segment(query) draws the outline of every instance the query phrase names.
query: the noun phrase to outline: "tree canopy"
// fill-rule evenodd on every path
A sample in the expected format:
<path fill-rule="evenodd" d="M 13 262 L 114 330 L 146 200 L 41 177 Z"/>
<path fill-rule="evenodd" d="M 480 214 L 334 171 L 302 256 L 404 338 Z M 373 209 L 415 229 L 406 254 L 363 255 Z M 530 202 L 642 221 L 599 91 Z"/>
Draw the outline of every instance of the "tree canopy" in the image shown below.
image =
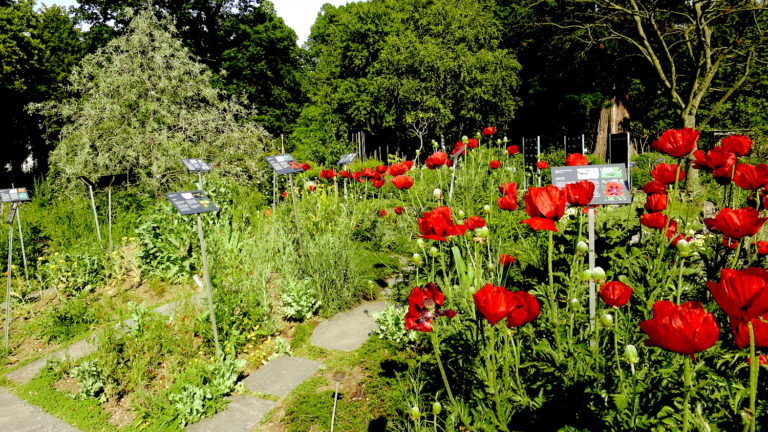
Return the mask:
<path fill-rule="evenodd" d="M 51 155 L 51 163 L 59 173 L 66 177 L 85 176 L 92 178 L 105 175 L 131 173 L 134 180 L 157 188 L 181 172 L 180 159 L 184 157 L 201 157 L 217 161 L 222 171 L 244 180 L 258 174 L 255 165 L 268 137 L 265 130 L 250 120 L 253 114 L 236 100 L 227 98 L 211 84 L 212 75 L 206 66 L 194 61 L 189 52 L 175 36 L 170 19 L 159 19 L 150 11 L 145 9 L 133 15 L 121 36 L 109 42 L 106 47 L 86 57 L 70 76 L 70 90 L 77 96 L 64 102 L 45 105 L 43 109 L 62 115 L 66 122 L 61 134 L 61 140 Z"/>

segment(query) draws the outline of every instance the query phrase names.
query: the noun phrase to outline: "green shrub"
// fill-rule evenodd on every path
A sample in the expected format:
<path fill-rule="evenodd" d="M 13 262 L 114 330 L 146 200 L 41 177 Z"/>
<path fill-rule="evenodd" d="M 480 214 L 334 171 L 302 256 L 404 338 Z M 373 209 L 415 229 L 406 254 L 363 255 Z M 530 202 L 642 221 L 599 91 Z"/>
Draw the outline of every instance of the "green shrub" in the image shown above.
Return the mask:
<path fill-rule="evenodd" d="M 282 309 L 284 318 L 291 320 L 303 321 L 315 315 L 322 304 L 316 297 L 316 293 L 309 287 L 309 280 L 304 280 L 300 281 L 294 280 L 286 280 L 281 293 Z"/>
<path fill-rule="evenodd" d="M 69 299 L 68 299 L 48 310 L 42 315 L 37 325 L 39 335 L 49 342 L 64 342 L 72 339 L 88 331 L 97 320 L 96 315 L 92 307 L 92 301 L 85 293 Z"/>
<path fill-rule="evenodd" d="M 80 389 L 80 395 L 83 397 L 91 397 L 96 398 L 101 402 L 106 401 L 106 395 L 104 392 L 104 380 L 103 372 L 97 361 L 83 361 L 80 365 L 73 367 L 70 371 L 70 377 L 77 379 Z"/>

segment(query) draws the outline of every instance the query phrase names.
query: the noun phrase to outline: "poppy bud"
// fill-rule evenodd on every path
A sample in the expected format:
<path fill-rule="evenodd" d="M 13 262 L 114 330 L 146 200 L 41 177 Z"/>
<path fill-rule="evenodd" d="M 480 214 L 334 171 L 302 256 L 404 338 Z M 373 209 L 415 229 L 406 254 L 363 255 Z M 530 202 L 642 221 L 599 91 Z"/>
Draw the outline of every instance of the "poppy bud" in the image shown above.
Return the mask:
<path fill-rule="evenodd" d="M 414 264 L 415 265 L 420 265 L 423 263 L 423 259 L 422 258 L 418 253 L 414 253 L 412 257 L 412 261 Z"/>
<path fill-rule="evenodd" d="M 576 246 L 576 251 L 579 253 L 584 253 L 588 252 L 589 248 L 587 243 L 583 241 L 579 241 Z"/>
<path fill-rule="evenodd" d="M 461 140 L 464 144 L 466 144 L 470 141 L 469 140 L 468 136 L 464 135 Z"/>
<path fill-rule="evenodd" d="M 590 280 L 592 277 L 592 271 L 588 269 L 585 270 L 581 272 L 581 280 L 584 281 Z"/>
<path fill-rule="evenodd" d="M 508 142 L 508 138 L 505 136 L 504 135 L 503 142 L 506 143 Z"/>
<path fill-rule="evenodd" d="M 457 213 L 458 217 L 462 219 L 465 217 L 465 212 L 463 210 L 459 210 Z"/>
<path fill-rule="evenodd" d="M 614 325 L 614 320 L 612 315 L 608 313 L 604 313 L 600 318 L 600 323 L 606 328 L 610 328 Z"/>
<path fill-rule="evenodd" d="M 441 402 L 435 401 L 432 405 L 432 414 L 434 415 L 438 415 L 441 413 L 442 407 L 440 403 Z"/>
<path fill-rule="evenodd" d="M 491 209 L 491 206 L 486 204 L 485 206 L 484 204 L 483 211 L 486 213 L 490 213 Z"/>
<path fill-rule="evenodd" d="M 600 267 L 596 267 L 592 269 L 592 276 L 595 281 L 602 281 L 606 279 L 606 275 L 604 270 Z"/>
<path fill-rule="evenodd" d="M 422 239 L 420 238 L 416 240 L 417 246 L 422 249 L 425 247 L 425 241 Z"/>
<path fill-rule="evenodd" d="M 418 406 L 412 406 L 410 410 L 410 415 L 413 420 L 419 420 L 419 419 L 421 416 L 420 410 L 419 410 Z"/>
<path fill-rule="evenodd" d="M 630 364 L 637 364 L 639 361 L 639 357 L 638 352 L 635 346 L 630 344 L 625 347 L 625 356 L 627 360 Z"/>
<path fill-rule="evenodd" d="M 621 274 L 623 275 L 619 275 L 617 278 L 619 281 L 625 284 L 629 284 L 629 278 L 625 275 Z"/>
<path fill-rule="evenodd" d="M 439 252 L 437 248 L 433 246 L 433 247 L 430 248 L 428 252 L 431 257 L 435 257 L 437 256 Z"/>
<path fill-rule="evenodd" d="M 574 312 L 578 312 L 581 308 L 580 300 L 576 298 L 572 298 L 574 299 L 569 300 L 568 305 L 569 309 Z"/>
<path fill-rule="evenodd" d="M 502 144 L 502 140 L 501 139 L 497 139 L 497 145 L 501 145 Z"/>
<path fill-rule="evenodd" d="M 475 235 L 478 237 L 485 238 L 489 237 L 489 228 L 486 226 L 485 226 L 475 229 Z"/>
<path fill-rule="evenodd" d="M 691 255 L 691 249 L 690 244 L 687 240 L 683 239 L 682 239 L 677 242 L 676 247 L 681 257 L 687 257 Z"/>
<path fill-rule="evenodd" d="M 495 264 L 491 262 L 490 261 L 487 265 L 487 268 L 489 271 L 495 269 Z"/>
<path fill-rule="evenodd" d="M 442 199 L 442 193 L 441 189 L 437 188 L 433 190 L 433 196 L 437 199 L 439 200 Z"/>

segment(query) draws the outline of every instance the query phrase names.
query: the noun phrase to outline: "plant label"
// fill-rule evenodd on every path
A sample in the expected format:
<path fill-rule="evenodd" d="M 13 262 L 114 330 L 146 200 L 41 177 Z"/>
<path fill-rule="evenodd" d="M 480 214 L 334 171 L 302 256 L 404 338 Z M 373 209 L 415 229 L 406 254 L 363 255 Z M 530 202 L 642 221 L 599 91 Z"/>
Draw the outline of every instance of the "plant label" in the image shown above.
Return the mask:
<path fill-rule="evenodd" d="M 19 202 L 30 201 L 30 197 L 28 192 L 26 188 L 12 188 L 10 189 L 0 189 L 0 199 L 3 202 Z"/>
<path fill-rule="evenodd" d="M 563 187 L 567 184 L 587 180 L 595 184 L 595 190 L 593 198 L 589 205 L 606 205 L 627 204 L 631 204 L 631 198 L 626 168 L 625 164 L 609 164 L 605 165 L 595 165 L 556 167 L 551 167 L 552 183 L 559 188 Z"/>
<path fill-rule="evenodd" d="M 194 191 L 190 191 L 170 193 L 165 193 L 166 196 L 177 210 L 183 215 L 197 214 L 201 213 L 218 211 L 219 209 L 202 190 L 198 190 Z"/>
<path fill-rule="evenodd" d="M 185 166 L 189 172 L 210 172 L 211 166 L 201 159 L 180 159 Z"/>
<path fill-rule="evenodd" d="M 340 159 L 337 163 L 337 165 L 345 165 L 350 163 L 357 157 L 357 153 L 348 153 L 350 154 L 346 154 L 340 158 Z"/>
<path fill-rule="evenodd" d="M 288 154 L 280 154 L 282 155 L 268 156 L 265 158 L 266 160 L 277 174 L 282 175 L 295 173 L 304 171 L 301 166 L 292 155 Z"/>

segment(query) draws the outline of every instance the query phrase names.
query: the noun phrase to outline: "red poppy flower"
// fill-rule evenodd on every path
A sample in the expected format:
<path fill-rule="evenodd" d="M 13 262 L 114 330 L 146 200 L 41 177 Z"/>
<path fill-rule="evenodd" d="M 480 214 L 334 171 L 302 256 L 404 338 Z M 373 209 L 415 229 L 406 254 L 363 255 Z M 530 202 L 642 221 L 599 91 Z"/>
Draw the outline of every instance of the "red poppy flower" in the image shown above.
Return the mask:
<path fill-rule="evenodd" d="M 347 170 L 343 170 L 338 174 L 343 178 L 352 178 L 352 174 L 348 171 Z"/>
<path fill-rule="evenodd" d="M 434 283 L 428 283 L 424 288 L 416 287 L 413 288 L 408 298 L 409 306 L 408 312 L 405 316 L 405 326 L 406 330 L 415 330 L 425 332 L 432 332 L 432 319 L 441 316 L 446 316 L 450 318 L 456 315 L 456 312 L 451 310 L 444 311 L 440 310 L 444 302 L 444 297 L 437 287 Z"/>
<path fill-rule="evenodd" d="M 445 164 L 445 166 L 451 168 L 449 167 L 453 166 L 453 161 L 450 159 L 448 159 Z"/>
<path fill-rule="evenodd" d="M 446 241 L 448 236 L 463 235 L 467 228 L 463 225 L 455 225 L 451 217 L 451 211 L 449 207 L 441 206 L 423 214 L 423 217 L 417 219 L 422 238 L 440 241 Z"/>
<path fill-rule="evenodd" d="M 376 188 L 380 188 L 384 186 L 385 182 L 383 179 L 378 179 L 372 181 L 374 187 Z"/>
<path fill-rule="evenodd" d="M 686 128 L 678 130 L 670 129 L 663 133 L 659 139 L 652 144 L 652 147 L 658 151 L 674 157 L 681 158 L 691 153 L 695 147 L 699 136 L 699 132 L 690 128 Z"/>
<path fill-rule="evenodd" d="M 381 209 L 378 213 L 379 216 L 381 217 L 385 217 L 387 215 L 387 211 L 385 209 Z"/>
<path fill-rule="evenodd" d="M 508 315 L 513 305 L 513 293 L 500 286 L 494 286 L 489 283 L 473 294 L 474 304 L 482 316 L 493 326 Z"/>
<path fill-rule="evenodd" d="M 287 191 L 283 191 L 281 194 L 282 199 L 283 198 L 286 198 L 288 195 Z"/>
<path fill-rule="evenodd" d="M 584 206 L 589 204 L 593 199 L 595 188 L 595 184 L 587 180 L 582 180 L 578 182 L 567 184 L 563 187 L 568 204 L 578 206 Z"/>
<path fill-rule="evenodd" d="M 751 236 L 756 234 L 760 229 L 768 218 L 760 218 L 757 210 L 750 207 L 744 207 L 744 208 L 733 210 L 729 208 L 724 208 L 713 218 L 703 219 L 708 229 L 719 232 L 729 237 L 736 239 L 740 239 L 746 236 Z"/>
<path fill-rule="evenodd" d="M 507 153 L 510 155 L 514 155 L 519 153 L 519 149 L 518 145 L 511 145 L 507 147 Z"/>
<path fill-rule="evenodd" d="M 604 302 L 610 306 L 619 308 L 627 304 L 631 297 L 633 292 L 632 288 L 622 282 L 616 281 L 610 281 L 603 284 L 600 288 L 599 295 Z"/>
<path fill-rule="evenodd" d="M 736 345 L 741 349 L 747 348 L 750 344 L 749 330 L 747 323 L 751 321 L 755 338 L 755 347 L 768 347 L 768 314 L 748 320 L 730 319 L 731 327 Z"/>
<path fill-rule="evenodd" d="M 361 180 L 362 176 L 362 172 L 355 172 L 351 175 L 354 180 L 359 181 Z"/>
<path fill-rule="evenodd" d="M 763 256 L 768 255 L 768 241 L 757 241 L 756 243 L 755 241 L 756 251 L 758 255 Z"/>
<path fill-rule="evenodd" d="M 406 160 L 402 162 L 402 164 L 406 165 L 409 171 L 412 167 L 413 167 L 414 163 L 413 161 Z"/>
<path fill-rule="evenodd" d="M 665 184 L 655 180 L 648 182 L 643 186 L 643 191 L 647 194 L 666 193 L 666 188 Z"/>
<path fill-rule="evenodd" d="M 325 179 L 331 180 L 335 178 L 337 174 L 334 170 L 330 169 L 328 170 L 321 170 L 319 174 L 319 177 Z"/>
<path fill-rule="evenodd" d="M 558 231 L 554 223 L 562 217 L 565 211 L 566 195 L 563 191 L 552 184 L 542 188 L 529 188 L 524 198 L 527 212 L 531 219 L 520 221 L 535 230 L 543 230 Z"/>
<path fill-rule="evenodd" d="M 496 169 L 500 168 L 501 164 L 498 160 L 493 160 L 489 162 L 489 167 L 492 169 Z"/>
<path fill-rule="evenodd" d="M 733 177 L 733 182 L 742 189 L 751 190 L 757 190 L 762 188 L 768 184 L 768 165 L 762 164 L 755 166 L 744 163 L 736 165 L 735 173 Z"/>
<path fill-rule="evenodd" d="M 761 268 L 752 267 L 744 270 L 739 270 L 726 268 L 722 270 L 719 283 L 708 281 L 707 285 L 715 300 L 731 319 L 738 319 L 747 320 L 755 318 L 768 312 L 768 271 Z"/>
<path fill-rule="evenodd" d="M 581 166 L 588 165 L 588 160 L 583 154 L 579 153 L 573 153 L 566 156 L 565 161 L 565 166 Z"/>
<path fill-rule="evenodd" d="M 728 249 L 733 250 L 737 249 L 738 246 L 740 242 L 727 236 L 723 236 L 722 239 L 722 245 Z"/>
<path fill-rule="evenodd" d="M 307 163 L 303 163 L 300 165 L 304 172 L 305 171 L 309 171 L 311 169 L 311 165 Z"/>
<path fill-rule="evenodd" d="M 478 139 L 474 138 L 469 138 L 468 140 L 467 147 L 470 148 L 476 148 L 479 146 L 479 142 Z"/>
<path fill-rule="evenodd" d="M 695 159 L 693 163 L 694 168 L 715 171 L 727 170 L 731 168 L 736 164 L 737 160 L 736 154 L 732 151 L 728 150 L 721 146 L 717 146 L 708 151 L 706 155 L 700 150 L 695 151 L 694 154 Z M 730 177 L 730 172 L 728 176 Z"/>
<path fill-rule="evenodd" d="M 667 185 L 675 183 L 675 175 L 677 172 L 677 180 L 681 181 L 685 178 L 685 174 L 682 169 L 678 172 L 678 164 L 665 164 L 657 164 L 655 168 L 651 172 L 652 177 L 657 181 L 665 185 Z"/>
<path fill-rule="evenodd" d="M 517 184 L 513 182 L 509 182 L 507 183 L 503 183 L 499 186 L 499 190 L 502 195 L 513 195 L 515 198 L 517 195 Z"/>
<path fill-rule="evenodd" d="M 408 165 L 404 163 L 397 163 L 390 165 L 390 166 L 388 170 L 389 175 L 395 177 L 400 175 L 404 175 L 409 169 Z"/>
<path fill-rule="evenodd" d="M 645 214 L 640 217 L 640 223 L 644 226 L 655 229 L 660 230 L 664 229 L 668 222 L 668 216 L 664 214 L 659 212 L 649 213 Z"/>
<path fill-rule="evenodd" d="M 720 143 L 723 148 L 734 153 L 739 156 L 743 156 L 747 154 L 751 149 L 752 144 L 752 140 L 748 137 L 743 135 L 732 135 L 722 139 Z"/>
<path fill-rule="evenodd" d="M 762 366 L 767 365 L 768 365 L 768 356 L 767 356 L 764 354 L 759 354 L 758 359 L 758 364 Z M 747 364 L 751 364 L 751 357 L 748 357 L 747 360 Z"/>
<path fill-rule="evenodd" d="M 644 207 L 646 211 L 653 212 L 660 212 L 666 209 L 668 204 L 668 197 L 666 193 L 657 193 L 646 196 L 646 202 Z"/>
<path fill-rule="evenodd" d="M 386 165 L 380 165 L 375 168 L 375 169 L 378 173 L 383 174 L 387 172 L 388 168 Z"/>
<path fill-rule="evenodd" d="M 500 209 L 508 211 L 515 211 L 518 207 L 517 198 L 516 194 L 512 195 L 505 195 L 497 199 L 497 203 Z"/>
<path fill-rule="evenodd" d="M 394 212 L 398 215 L 402 215 L 404 213 L 405 209 L 401 206 L 397 206 L 396 208 L 395 206 Z"/>
<path fill-rule="evenodd" d="M 496 130 L 496 128 L 491 126 L 492 127 L 487 127 L 483 129 L 482 134 L 485 136 L 491 136 L 495 134 Z"/>
<path fill-rule="evenodd" d="M 704 351 L 716 343 L 719 336 L 719 328 L 712 314 L 705 311 L 699 301 L 691 301 L 678 306 L 670 301 L 663 300 L 655 302 L 653 309 L 653 318 L 640 323 L 640 329 L 650 337 L 644 342 L 646 346 L 655 346 L 675 353 L 686 354 L 692 357 L 698 352 Z"/>
<path fill-rule="evenodd" d="M 308 188 L 309 192 L 314 192 L 316 190 L 316 186 L 314 185 L 309 185 Z"/>
<path fill-rule="evenodd" d="M 523 291 L 517 291 L 512 293 L 512 306 L 507 316 L 507 326 L 511 328 L 514 327 L 519 327 L 538 318 L 540 311 L 540 306 L 536 298 L 527 292 Z"/>
<path fill-rule="evenodd" d="M 486 226 L 486 222 L 482 217 L 478 216 L 471 216 L 465 221 L 464 226 L 465 226 L 467 230 L 473 230 Z"/>
<path fill-rule="evenodd" d="M 512 264 L 516 263 L 516 258 L 513 256 L 503 253 L 501 253 L 499 257 L 499 262 L 502 266 L 507 267 Z"/>
<path fill-rule="evenodd" d="M 548 163 L 545 161 L 541 160 L 536 163 L 536 166 L 539 170 L 543 170 L 548 168 Z"/>
<path fill-rule="evenodd" d="M 362 177 L 369 178 L 375 178 L 380 177 L 380 174 L 378 173 L 372 168 L 366 167 L 368 168 L 363 168 L 360 173 Z"/>
<path fill-rule="evenodd" d="M 466 148 L 464 148 L 464 143 L 461 141 L 455 142 L 454 149 L 452 150 L 452 154 L 455 155 L 458 153 L 462 154 L 460 155 L 465 155 L 466 153 Z"/>
<path fill-rule="evenodd" d="M 414 180 L 408 176 L 404 175 L 399 175 L 390 180 L 391 182 L 396 188 L 400 190 L 404 189 L 408 189 L 413 186 Z"/>
<path fill-rule="evenodd" d="M 448 160 L 448 155 L 444 152 L 435 152 L 426 159 L 425 163 L 428 169 L 432 170 L 443 165 L 445 165 Z"/>

